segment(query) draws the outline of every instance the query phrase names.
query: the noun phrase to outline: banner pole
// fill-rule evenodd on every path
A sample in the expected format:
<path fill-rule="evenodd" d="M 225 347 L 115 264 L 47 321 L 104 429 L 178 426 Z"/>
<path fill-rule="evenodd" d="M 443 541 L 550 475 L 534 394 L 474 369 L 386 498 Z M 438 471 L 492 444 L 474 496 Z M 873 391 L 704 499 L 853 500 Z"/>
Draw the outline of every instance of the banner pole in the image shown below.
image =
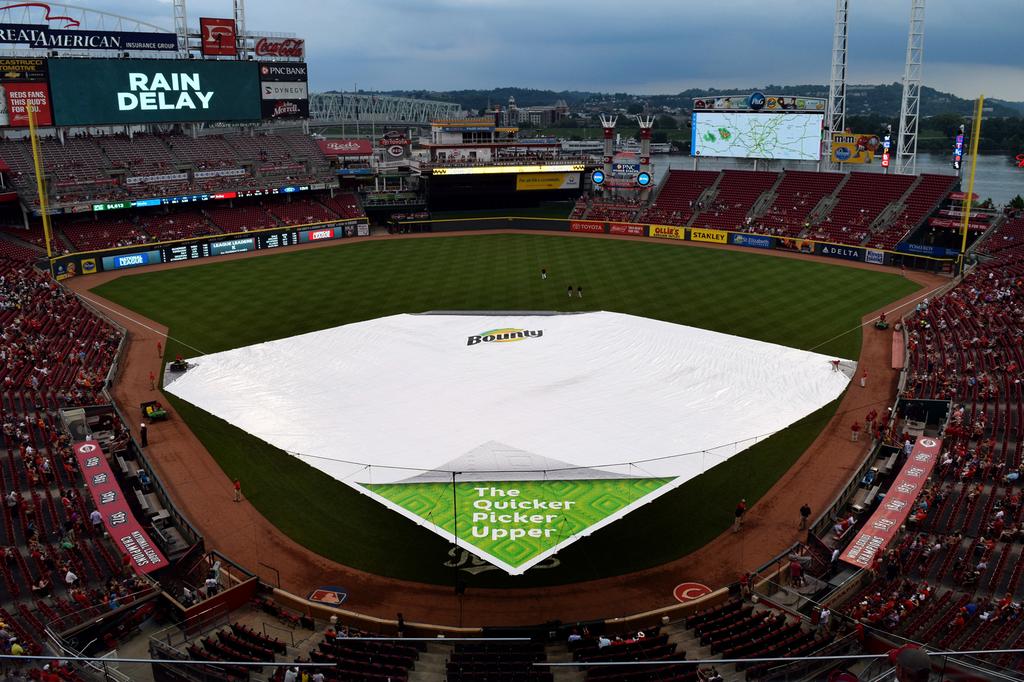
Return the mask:
<path fill-rule="evenodd" d="M 39 147 L 35 117 L 34 108 L 30 100 L 26 97 L 26 109 L 28 117 L 30 139 L 33 156 L 34 169 L 36 176 L 36 181 L 44 232 L 44 238 L 48 260 L 52 263 L 53 257 L 51 241 L 51 229 L 49 220 L 41 153 Z"/>
<path fill-rule="evenodd" d="M 962 242 L 960 252 L 960 274 L 962 275 L 966 267 L 966 260 L 967 238 L 971 211 L 973 200 L 973 191 L 975 179 L 978 146 L 979 142 L 984 95 L 980 95 L 976 104 L 970 146 L 971 166 L 964 206 L 962 226 Z"/>

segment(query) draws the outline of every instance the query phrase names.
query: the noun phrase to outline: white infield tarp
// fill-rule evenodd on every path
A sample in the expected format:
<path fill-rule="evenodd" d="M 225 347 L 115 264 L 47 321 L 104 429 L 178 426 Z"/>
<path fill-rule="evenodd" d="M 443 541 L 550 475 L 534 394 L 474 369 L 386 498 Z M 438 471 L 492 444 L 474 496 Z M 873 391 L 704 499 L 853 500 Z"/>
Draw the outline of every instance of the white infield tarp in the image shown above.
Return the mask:
<path fill-rule="evenodd" d="M 831 368 L 832 357 L 705 330 L 616 313 L 596 312 L 564 315 L 396 315 L 189 359 L 190 369 L 167 386 L 168 391 L 349 484 L 449 480 L 451 470 L 461 472 L 459 480 L 573 479 L 628 477 L 678 477 L 666 491 L 746 449 L 765 436 L 782 429 L 838 397 L 848 384 L 848 376 Z"/>

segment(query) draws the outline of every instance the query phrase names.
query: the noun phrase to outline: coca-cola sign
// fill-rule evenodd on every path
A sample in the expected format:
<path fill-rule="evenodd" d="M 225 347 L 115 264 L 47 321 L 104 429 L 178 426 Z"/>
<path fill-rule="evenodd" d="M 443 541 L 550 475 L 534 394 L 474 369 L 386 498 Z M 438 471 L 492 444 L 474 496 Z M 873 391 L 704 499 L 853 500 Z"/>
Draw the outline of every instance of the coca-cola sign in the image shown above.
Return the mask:
<path fill-rule="evenodd" d="M 255 55 L 261 57 L 277 57 L 296 58 L 300 59 L 304 57 L 304 40 L 300 39 L 283 39 L 260 37 L 255 44 Z"/>

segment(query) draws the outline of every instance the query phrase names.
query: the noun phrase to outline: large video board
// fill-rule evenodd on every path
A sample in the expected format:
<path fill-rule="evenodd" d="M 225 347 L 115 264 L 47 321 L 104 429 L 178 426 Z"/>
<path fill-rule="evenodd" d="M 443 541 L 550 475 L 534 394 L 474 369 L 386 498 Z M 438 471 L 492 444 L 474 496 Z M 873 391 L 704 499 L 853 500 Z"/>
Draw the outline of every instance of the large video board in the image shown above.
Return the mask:
<path fill-rule="evenodd" d="M 819 161 L 821 154 L 823 114 L 775 113 L 757 113 L 694 111 L 692 117 L 691 153 L 696 156 Z"/>
<path fill-rule="evenodd" d="M 199 121 L 236 121 L 259 120 L 261 116 L 260 74 L 256 62 L 230 61 L 103 59 L 49 59 L 49 71 L 55 123 L 62 126 Z"/>

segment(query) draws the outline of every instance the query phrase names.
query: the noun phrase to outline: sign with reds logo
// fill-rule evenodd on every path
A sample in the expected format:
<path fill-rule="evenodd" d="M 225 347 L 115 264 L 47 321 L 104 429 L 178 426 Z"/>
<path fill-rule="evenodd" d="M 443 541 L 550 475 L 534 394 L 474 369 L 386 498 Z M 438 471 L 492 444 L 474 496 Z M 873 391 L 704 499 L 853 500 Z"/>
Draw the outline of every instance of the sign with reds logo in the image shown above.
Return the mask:
<path fill-rule="evenodd" d="M 236 27 L 234 19 L 218 18 L 200 18 L 201 38 L 201 51 L 204 56 L 237 56 Z"/>
<path fill-rule="evenodd" d="M 694 582 L 685 582 L 676 586 L 673 591 L 673 595 L 677 601 L 682 602 L 692 601 L 707 595 L 712 592 L 711 588 L 703 584 Z"/>
<path fill-rule="evenodd" d="M 300 59 L 304 57 L 304 40 L 287 38 L 285 39 L 259 37 L 255 44 L 255 54 L 259 57 L 277 57 L 298 58 Z"/>

